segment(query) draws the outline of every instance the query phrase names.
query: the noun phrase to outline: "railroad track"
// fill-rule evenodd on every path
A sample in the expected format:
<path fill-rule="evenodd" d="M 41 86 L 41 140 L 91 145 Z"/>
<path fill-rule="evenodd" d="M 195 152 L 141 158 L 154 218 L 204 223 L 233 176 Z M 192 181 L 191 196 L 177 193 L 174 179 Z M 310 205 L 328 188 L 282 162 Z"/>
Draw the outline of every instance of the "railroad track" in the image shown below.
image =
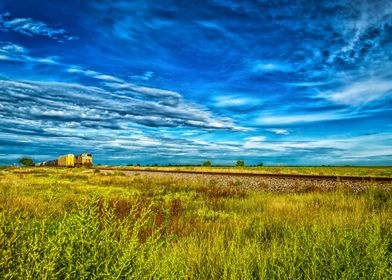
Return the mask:
<path fill-rule="evenodd" d="M 326 181 L 338 181 L 345 182 L 349 181 L 354 182 L 365 182 L 388 183 L 392 183 L 392 178 L 385 177 L 359 176 L 345 176 L 323 175 L 307 175 L 285 174 L 271 174 L 253 173 L 231 172 L 213 172 L 199 171 L 177 170 L 140 170 L 121 168 L 99 168 L 95 167 L 95 169 L 103 170 L 124 171 L 147 173 L 157 173 L 192 174 L 207 175 L 226 176 L 247 177 L 272 178 L 292 180 L 303 180 Z"/>

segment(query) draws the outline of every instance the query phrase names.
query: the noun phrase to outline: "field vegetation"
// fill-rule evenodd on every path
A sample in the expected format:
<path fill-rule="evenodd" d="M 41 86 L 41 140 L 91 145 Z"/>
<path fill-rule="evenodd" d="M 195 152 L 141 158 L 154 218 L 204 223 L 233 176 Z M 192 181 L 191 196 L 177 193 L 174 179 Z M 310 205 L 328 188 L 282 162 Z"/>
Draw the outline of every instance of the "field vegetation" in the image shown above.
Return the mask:
<path fill-rule="evenodd" d="M 141 173 L 127 176 L 121 171 L 107 172 L 81 168 L 77 169 L 47 168 L 0 168 L 0 276 L 5 279 L 254 279 L 392 279 L 392 188 L 373 185 L 359 193 L 353 193 L 348 189 L 338 187 L 334 190 L 291 193 L 276 193 L 242 189 L 240 183 L 222 187 L 212 179 L 208 184 L 197 181 L 175 179 L 167 175 L 148 177 Z"/>
<path fill-rule="evenodd" d="M 188 171 L 220 172 L 231 172 L 271 174 L 285 174 L 308 175 L 322 175 L 345 176 L 356 176 L 365 177 L 369 176 L 374 177 L 385 177 L 392 178 L 392 167 L 388 166 L 382 167 L 384 166 L 245 166 L 245 162 L 241 161 L 236 163 L 237 166 L 212 166 L 210 161 L 206 161 L 202 166 L 142 166 L 110 167 L 113 168 L 136 170 L 165 170 Z"/>

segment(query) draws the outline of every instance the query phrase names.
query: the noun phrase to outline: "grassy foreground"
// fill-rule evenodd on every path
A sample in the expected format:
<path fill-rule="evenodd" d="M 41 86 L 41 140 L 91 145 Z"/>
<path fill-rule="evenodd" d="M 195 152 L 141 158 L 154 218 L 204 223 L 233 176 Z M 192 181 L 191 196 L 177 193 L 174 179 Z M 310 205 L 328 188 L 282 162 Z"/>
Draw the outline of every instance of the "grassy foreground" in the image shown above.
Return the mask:
<path fill-rule="evenodd" d="M 221 187 L 213 180 L 207 185 L 197 181 L 186 181 L 167 175 L 153 178 L 142 175 L 126 176 L 120 172 L 109 174 L 97 171 L 81 169 L 39 168 L 0 169 L 0 276 L 5 279 L 224 279 L 387 279 L 392 277 L 392 188 L 382 189 L 374 186 L 358 194 L 339 188 L 334 191 L 281 194 L 242 190 L 240 186 Z"/>

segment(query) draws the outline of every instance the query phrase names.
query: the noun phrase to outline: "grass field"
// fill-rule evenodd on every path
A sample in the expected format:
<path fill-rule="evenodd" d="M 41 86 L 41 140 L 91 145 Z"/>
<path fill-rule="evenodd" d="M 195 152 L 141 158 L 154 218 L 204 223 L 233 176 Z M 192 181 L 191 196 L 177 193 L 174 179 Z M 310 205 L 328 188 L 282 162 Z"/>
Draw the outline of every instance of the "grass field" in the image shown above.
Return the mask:
<path fill-rule="evenodd" d="M 253 279 L 392 279 L 392 186 L 383 189 L 374 185 L 360 193 L 352 193 L 348 189 L 340 188 L 326 192 L 275 193 L 246 190 L 237 185 L 221 187 L 213 180 L 207 184 L 196 181 L 183 180 L 164 175 L 152 178 L 139 174 L 127 177 L 121 172 L 105 173 L 97 170 L 49 168 L 2 168 L 0 174 L 0 276 L 5 279 Z M 322 171 L 329 172 L 327 167 Z"/>
<path fill-rule="evenodd" d="M 244 167 L 218 167 L 214 166 L 210 167 L 200 166 L 182 166 L 148 167 L 128 166 L 126 167 L 116 167 L 118 168 L 134 170 L 157 170 L 155 169 L 164 170 L 189 171 L 221 172 L 236 172 L 251 173 L 274 174 L 318 175 L 350 176 L 362 176 L 385 177 L 392 178 L 392 167 L 381 167 L 351 166 L 338 166 L 334 167 L 330 166 L 282 166 Z"/>

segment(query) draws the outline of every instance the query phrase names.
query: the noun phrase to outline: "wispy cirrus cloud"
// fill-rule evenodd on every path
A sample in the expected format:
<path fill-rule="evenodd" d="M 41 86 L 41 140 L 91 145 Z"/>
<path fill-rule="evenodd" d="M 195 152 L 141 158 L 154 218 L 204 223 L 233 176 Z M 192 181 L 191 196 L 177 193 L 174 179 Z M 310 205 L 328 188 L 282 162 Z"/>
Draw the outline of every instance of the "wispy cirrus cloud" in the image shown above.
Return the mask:
<path fill-rule="evenodd" d="M 38 57 L 29 55 L 29 50 L 24 47 L 20 45 L 9 42 L 1 42 L 0 40 L 0 60 L 6 61 L 25 62 L 39 63 L 44 64 L 53 65 L 57 65 L 61 64 L 57 61 L 57 57 Z"/>
<path fill-rule="evenodd" d="M 76 36 L 69 35 L 67 31 L 61 28 L 57 28 L 49 25 L 43 22 L 34 20 L 31 18 L 10 18 L 10 13 L 0 14 L 0 31 L 12 31 L 20 33 L 29 36 L 35 36 L 35 35 L 47 37 L 60 41 L 65 40 L 76 40 L 79 38 Z"/>
<path fill-rule="evenodd" d="M 73 74 L 79 74 L 92 78 L 108 82 L 123 82 L 123 80 L 118 78 L 111 75 L 104 74 L 96 71 L 91 70 L 87 70 L 80 67 L 73 66 L 66 69 L 67 72 Z"/>
<path fill-rule="evenodd" d="M 338 89 L 321 93 L 319 96 L 326 99 L 331 102 L 341 104 L 352 106 L 360 106 L 365 105 L 369 103 L 377 101 L 381 102 L 384 98 L 390 98 L 392 95 L 392 80 L 389 80 L 377 78 L 371 78 L 361 81 L 357 81 L 353 82 L 348 85 L 344 86 L 342 89 Z"/>
<path fill-rule="evenodd" d="M 169 104 L 175 104 L 179 102 L 182 98 L 181 94 L 173 91 L 150 87 L 142 86 L 132 83 L 120 78 L 114 76 L 101 73 L 96 71 L 83 69 L 76 67 L 72 67 L 65 70 L 72 74 L 80 74 L 103 82 L 103 85 L 113 91 L 123 94 L 131 93 L 131 95 L 141 95 L 146 96 L 152 98 L 159 98 L 162 103 Z"/>
<path fill-rule="evenodd" d="M 247 107 L 252 106 L 259 105 L 263 102 L 260 99 L 243 95 L 224 95 L 220 96 L 216 96 L 214 99 L 214 106 L 221 107 L 226 107 L 228 108 L 233 107 Z"/>
<path fill-rule="evenodd" d="M 129 78 L 133 80 L 142 81 L 148 81 L 154 77 L 154 72 L 152 71 L 144 71 L 142 74 L 138 75 L 131 75 Z"/>
<path fill-rule="evenodd" d="M 284 129 L 279 129 L 275 128 L 277 129 L 271 128 L 273 129 L 266 129 L 266 131 L 271 132 L 278 135 L 288 135 L 290 134 L 288 130 Z"/>

